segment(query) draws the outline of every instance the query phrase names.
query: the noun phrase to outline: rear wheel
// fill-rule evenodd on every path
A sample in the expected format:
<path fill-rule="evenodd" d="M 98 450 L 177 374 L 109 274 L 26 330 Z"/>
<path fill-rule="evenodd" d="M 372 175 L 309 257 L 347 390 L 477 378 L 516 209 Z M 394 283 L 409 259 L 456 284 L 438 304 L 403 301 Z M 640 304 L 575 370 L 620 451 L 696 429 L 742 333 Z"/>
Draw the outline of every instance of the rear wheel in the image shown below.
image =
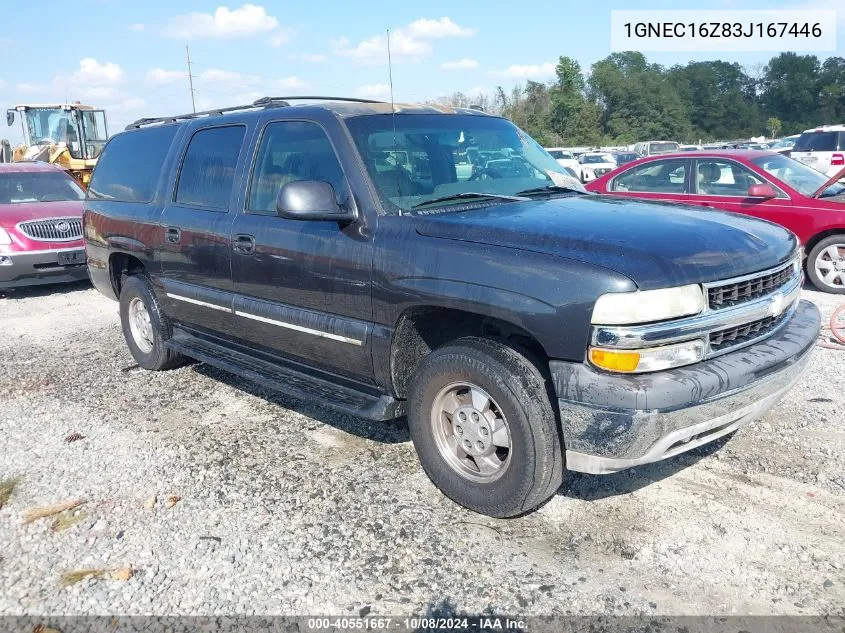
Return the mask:
<path fill-rule="evenodd" d="M 563 476 L 563 452 L 556 419 L 549 395 L 549 386 L 542 372 L 526 355 L 499 343 L 472 337 L 458 340 L 434 351 L 422 361 L 410 389 L 408 421 L 412 439 L 424 470 L 435 485 L 455 502 L 477 512 L 496 517 L 510 517 L 532 510 L 552 496 L 561 485 Z"/>
<path fill-rule="evenodd" d="M 149 279 L 142 275 L 134 275 L 124 278 L 120 294 L 120 314 L 123 333 L 131 354 L 140 367 L 150 370 L 160 370 L 169 369 L 183 364 L 187 359 L 180 354 L 166 347 L 166 341 L 170 338 L 171 328 L 168 320 L 162 312 L 153 292 Z"/>
<path fill-rule="evenodd" d="M 806 270 L 813 284 L 820 290 L 836 294 L 845 294 L 845 234 L 837 234 L 823 239 L 814 246 L 807 258 Z"/>

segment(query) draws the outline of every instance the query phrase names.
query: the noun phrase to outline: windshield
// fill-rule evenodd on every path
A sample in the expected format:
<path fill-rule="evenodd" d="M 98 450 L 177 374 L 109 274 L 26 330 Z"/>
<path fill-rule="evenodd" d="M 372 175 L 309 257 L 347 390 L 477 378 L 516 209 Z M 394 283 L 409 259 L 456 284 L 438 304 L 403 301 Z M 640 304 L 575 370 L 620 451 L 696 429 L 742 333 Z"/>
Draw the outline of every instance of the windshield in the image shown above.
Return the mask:
<path fill-rule="evenodd" d="M 770 174 L 804 195 L 811 196 L 822 187 L 829 178 L 826 174 L 817 171 L 791 158 L 779 154 L 752 159 L 752 162 Z M 845 187 L 835 183 L 825 190 L 821 197 L 837 196 L 845 192 Z"/>
<path fill-rule="evenodd" d="M 22 113 L 26 128 L 29 145 L 50 144 L 66 144 L 73 158 L 81 158 L 81 146 L 76 124 L 71 112 L 58 108 L 29 108 Z"/>
<path fill-rule="evenodd" d="M 559 150 L 548 150 L 548 152 L 553 158 L 558 159 L 565 159 L 572 160 L 573 158 L 571 153 Z"/>
<path fill-rule="evenodd" d="M 0 205 L 38 202 L 71 201 L 84 199 L 84 191 L 69 177 L 61 173 L 39 172 L 6 172 L 0 174 Z"/>
<path fill-rule="evenodd" d="M 558 185 L 584 191 L 583 186 L 573 178 L 534 140 L 507 120 L 483 115 L 394 114 L 351 117 L 345 121 L 387 212 L 398 213 L 440 198 L 472 193 L 512 196 L 526 190 Z M 467 203 L 468 197 L 435 203 L 439 206 Z"/>
<path fill-rule="evenodd" d="M 649 154 L 659 154 L 675 152 L 679 150 L 679 144 L 674 142 L 652 142 L 649 146 Z"/>
<path fill-rule="evenodd" d="M 582 159 L 582 164 L 610 163 L 614 162 L 613 158 L 607 155 L 584 155 Z"/>

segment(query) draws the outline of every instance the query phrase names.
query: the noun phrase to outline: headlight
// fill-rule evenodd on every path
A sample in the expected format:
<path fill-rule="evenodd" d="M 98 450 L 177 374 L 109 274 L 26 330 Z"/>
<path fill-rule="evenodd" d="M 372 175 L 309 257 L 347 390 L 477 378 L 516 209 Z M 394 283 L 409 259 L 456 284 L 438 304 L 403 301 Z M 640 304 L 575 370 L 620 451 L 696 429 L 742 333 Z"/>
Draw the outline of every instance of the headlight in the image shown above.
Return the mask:
<path fill-rule="evenodd" d="M 705 309 L 704 293 L 698 284 L 685 286 L 645 291 L 606 294 L 599 297 L 593 310 L 592 323 L 603 325 L 621 325 L 646 323 L 697 314 Z"/>
<path fill-rule="evenodd" d="M 591 347 L 589 351 L 589 358 L 592 364 L 602 369 L 610 371 L 626 373 L 640 373 L 664 370 L 694 363 L 704 359 L 705 347 L 703 340 L 697 339 L 691 341 L 665 346 L 633 350 L 622 350 Z"/>
<path fill-rule="evenodd" d="M 0 228 L 0 245 L 9 245 L 12 243 L 9 234 L 2 228 Z"/>

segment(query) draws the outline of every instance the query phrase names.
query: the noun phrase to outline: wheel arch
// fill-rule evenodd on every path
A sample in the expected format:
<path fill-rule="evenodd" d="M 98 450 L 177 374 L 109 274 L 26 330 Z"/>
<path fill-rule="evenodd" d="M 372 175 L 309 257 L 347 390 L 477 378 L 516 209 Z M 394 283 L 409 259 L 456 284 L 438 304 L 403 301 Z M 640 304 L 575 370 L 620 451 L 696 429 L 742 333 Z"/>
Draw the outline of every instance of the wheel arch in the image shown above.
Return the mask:
<path fill-rule="evenodd" d="M 522 325 L 501 317 L 467 309 L 433 304 L 412 306 L 403 311 L 397 320 L 391 341 L 389 358 L 390 378 L 395 396 L 406 399 L 410 382 L 422 360 L 435 349 L 455 340 L 469 336 L 474 336 L 497 341 L 518 349 L 531 356 L 542 372 L 548 372 L 548 354 L 538 339 Z"/>
<path fill-rule="evenodd" d="M 141 260 L 132 254 L 124 252 L 115 252 L 110 254 L 108 262 L 109 273 L 109 277 L 111 285 L 116 297 L 120 296 L 124 275 L 135 274 L 146 272 L 146 268 Z"/>

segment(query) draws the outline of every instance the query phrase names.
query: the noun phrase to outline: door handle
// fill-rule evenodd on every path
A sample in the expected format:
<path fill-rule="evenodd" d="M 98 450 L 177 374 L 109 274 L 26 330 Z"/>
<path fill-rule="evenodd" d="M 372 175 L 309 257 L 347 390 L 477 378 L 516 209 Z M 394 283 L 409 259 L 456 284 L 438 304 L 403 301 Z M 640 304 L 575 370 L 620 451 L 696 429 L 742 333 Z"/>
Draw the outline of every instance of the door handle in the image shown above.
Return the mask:
<path fill-rule="evenodd" d="M 179 228 L 173 227 L 167 227 L 165 234 L 165 238 L 167 242 L 172 243 L 179 243 L 181 236 L 181 232 Z"/>
<path fill-rule="evenodd" d="M 254 236 L 243 234 L 239 234 L 234 237 L 232 245 L 234 251 L 241 254 L 252 254 L 255 252 L 256 242 Z"/>

